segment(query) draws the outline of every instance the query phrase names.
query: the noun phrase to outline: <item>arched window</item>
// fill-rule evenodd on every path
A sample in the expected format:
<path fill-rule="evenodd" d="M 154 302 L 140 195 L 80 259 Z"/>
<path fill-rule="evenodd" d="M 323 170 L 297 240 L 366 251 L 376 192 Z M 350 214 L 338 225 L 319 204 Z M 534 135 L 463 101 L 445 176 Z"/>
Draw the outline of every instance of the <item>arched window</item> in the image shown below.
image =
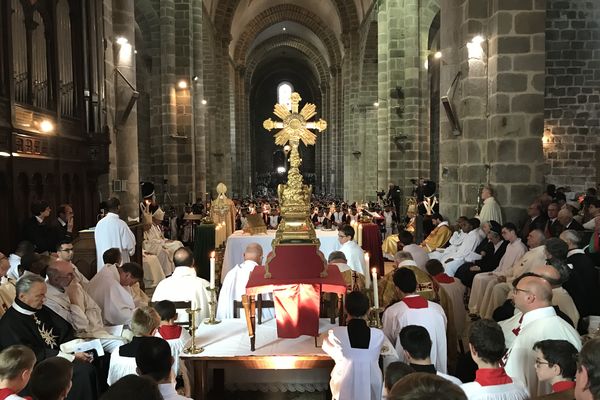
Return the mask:
<path fill-rule="evenodd" d="M 291 108 L 291 95 L 293 91 L 293 86 L 288 82 L 283 82 L 279 84 L 277 92 L 278 94 L 278 103 L 284 105 L 290 110 Z"/>

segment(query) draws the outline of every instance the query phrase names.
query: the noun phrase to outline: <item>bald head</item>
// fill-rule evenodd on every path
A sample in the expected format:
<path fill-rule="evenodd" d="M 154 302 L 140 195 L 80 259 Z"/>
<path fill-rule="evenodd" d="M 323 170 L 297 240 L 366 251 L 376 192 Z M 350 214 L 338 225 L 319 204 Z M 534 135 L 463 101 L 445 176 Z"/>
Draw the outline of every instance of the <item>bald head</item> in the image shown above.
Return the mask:
<path fill-rule="evenodd" d="M 69 262 L 58 259 L 54 261 L 48 266 L 47 271 L 48 283 L 53 286 L 59 288 L 64 288 L 70 285 L 71 282 L 74 278 L 74 274 L 73 265 Z"/>
<path fill-rule="evenodd" d="M 251 243 L 249 244 L 248 244 L 244 252 L 244 260 L 250 260 L 255 262 L 258 264 L 262 264 L 263 250 L 260 244 L 256 243 Z"/>
<path fill-rule="evenodd" d="M 539 265 L 533 268 L 532 268 L 531 272 L 547 280 L 552 285 L 560 281 L 561 276 L 558 270 L 552 266 L 548 265 Z"/>
<path fill-rule="evenodd" d="M 567 208 L 564 208 L 559 211 L 557 218 L 561 225 L 565 227 L 572 221 L 573 217 L 573 213 Z"/>
<path fill-rule="evenodd" d="M 175 251 L 173 256 L 173 260 L 175 267 L 193 267 L 194 263 L 193 251 L 186 247 L 182 247 Z"/>
<path fill-rule="evenodd" d="M 552 289 L 548 281 L 541 277 L 531 276 L 527 276 L 519 281 L 519 288 L 523 289 L 528 291 L 536 297 L 536 302 L 541 304 L 542 308 L 551 304 L 552 298 Z M 539 306 L 534 308 L 540 308 Z"/>

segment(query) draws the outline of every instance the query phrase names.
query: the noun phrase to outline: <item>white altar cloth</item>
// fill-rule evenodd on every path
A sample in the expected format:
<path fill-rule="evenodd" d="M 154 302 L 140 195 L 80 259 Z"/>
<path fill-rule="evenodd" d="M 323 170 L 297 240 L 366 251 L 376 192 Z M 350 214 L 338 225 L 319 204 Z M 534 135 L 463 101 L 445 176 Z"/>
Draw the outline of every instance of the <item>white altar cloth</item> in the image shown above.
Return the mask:
<path fill-rule="evenodd" d="M 243 256 L 244 251 L 247 245 L 254 242 L 258 243 L 262 246 L 264 255 L 263 262 L 272 249 L 272 242 L 275 237 L 276 230 L 268 230 L 266 234 L 251 235 L 242 233 L 244 231 L 236 231 L 227 239 L 221 274 L 221 282 L 223 282 L 226 274 L 236 265 L 244 261 Z M 338 250 L 341 246 L 338 240 L 338 234 L 337 230 L 325 231 L 317 229 L 316 234 L 321 243 L 320 249 L 326 260 L 331 252 Z"/>
<path fill-rule="evenodd" d="M 273 370 L 252 370 L 240 368 L 228 368 L 225 372 L 225 390 L 297 391 L 322 391 L 328 387 L 330 378 L 330 369 L 322 369 L 303 370 L 295 369 L 285 369 L 286 357 L 318 355 L 329 357 L 321 348 L 322 340 L 330 329 L 338 325 L 331 324 L 329 318 L 321 318 L 319 324 L 320 337 L 318 341 L 319 347 L 315 347 L 315 337 L 305 335 L 294 339 L 277 338 L 276 320 L 272 319 L 260 325 L 256 324 L 256 350 L 252 352 L 245 318 L 227 319 L 216 325 L 209 325 L 201 324 L 196 335 L 196 344 L 204 348 L 202 353 L 195 355 L 189 355 L 182 352 L 180 356 L 182 360 L 188 358 L 200 359 L 209 358 L 260 356 L 277 356 L 277 363 L 280 367 L 274 366 Z M 386 337 L 383 345 L 382 352 L 385 365 L 398 360 L 397 352 Z M 213 374 L 209 372 L 208 377 L 210 382 Z M 213 386 L 211 381 L 208 386 Z"/>

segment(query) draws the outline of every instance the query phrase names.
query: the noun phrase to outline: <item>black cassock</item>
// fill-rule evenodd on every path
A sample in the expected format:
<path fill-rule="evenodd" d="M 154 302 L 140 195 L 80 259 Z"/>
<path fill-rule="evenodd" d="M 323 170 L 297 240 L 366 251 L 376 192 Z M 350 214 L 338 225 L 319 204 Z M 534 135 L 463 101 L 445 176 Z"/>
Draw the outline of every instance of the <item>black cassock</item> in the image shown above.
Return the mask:
<path fill-rule="evenodd" d="M 57 356 L 60 350 L 60 344 L 67 342 L 75 338 L 72 326 L 64 319 L 44 305 L 40 310 L 32 309 L 17 299 L 14 304 L 6 312 L 0 320 L 0 350 L 16 344 L 28 346 L 35 354 L 38 362 L 50 357 Z M 73 361 L 73 385 L 67 399 L 96 399 L 98 395 L 96 371 L 94 365 Z"/>

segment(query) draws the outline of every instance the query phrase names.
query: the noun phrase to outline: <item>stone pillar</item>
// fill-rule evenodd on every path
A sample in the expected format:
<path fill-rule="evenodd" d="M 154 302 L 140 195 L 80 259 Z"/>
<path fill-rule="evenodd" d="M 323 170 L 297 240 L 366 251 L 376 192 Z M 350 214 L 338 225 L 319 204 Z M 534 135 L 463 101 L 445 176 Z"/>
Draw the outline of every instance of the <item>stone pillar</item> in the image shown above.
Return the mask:
<path fill-rule="evenodd" d="M 206 104 L 202 104 L 205 96 L 203 73 L 204 65 L 203 42 L 203 6 L 201 2 L 196 1 L 192 3 L 192 52 L 193 62 L 192 75 L 193 105 L 193 115 L 192 134 L 194 138 L 195 168 L 193 178 L 195 182 L 194 189 L 194 202 L 196 197 L 203 198 L 207 185 L 206 179 L 207 169 L 206 163 L 207 159 L 206 142 L 207 131 L 205 123 Z"/>
<path fill-rule="evenodd" d="M 132 90 L 126 80 L 135 88 L 136 82 L 135 61 L 134 50 L 135 46 L 134 1 L 130 0 L 113 1 L 112 15 L 114 38 L 110 41 L 114 50 L 114 66 L 123 76 L 110 72 L 109 76 L 114 76 L 114 96 L 115 112 L 113 145 L 111 147 L 115 150 L 114 158 L 110 157 L 116 165 L 116 169 L 111 170 L 110 182 L 116 179 L 128 181 L 126 190 L 116 193 L 121 202 L 121 217 L 135 217 L 139 215 L 138 206 L 140 189 L 139 184 L 137 113 L 137 108 L 135 104 L 126 119 L 122 121 L 124 112 L 132 95 Z M 117 37 L 127 38 L 127 43 L 119 44 L 111 41 Z"/>
<path fill-rule="evenodd" d="M 179 184 L 178 173 L 178 165 L 177 144 L 172 137 L 177 135 L 176 89 L 177 82 L 175 72 L 176 68 L 175 47 L 175 9 L 173 0 L 160 0 L 160 65 L 161 113 L 162 119 L 161 130 L 163 158 L 162 177 L 167 183 L 164 187 L 165 191 L 173 193 L 172 188 L 176 188 Z M 159 201 L 163 200 L 159 195 Z"/>
<path fill-rule="evenodd" d="M 441 212 L 451 220 L 460 215 L 472 216 L 475 212 L 479 185 L 489 183 L 496 191 L 496 197 L 503 209 L 505 220 L 519 223 L 527 206 L 541 190 L 543 163 L 541 136 L 543 128 L 544 21 L 545 7 L 544 2 L 530 0 L 498 2 L 491 3 L 485 0 L 466 0 L 459 6 L 452 0 L 442 0 L 441 46 L 445 61 L 441 70 L 441 93 L 447 92 L 456 76 L 460 72 L 456 94 L 450 99 L 457 113 L 463 132 L 455 137 L 445 116 L 441 118 L 440 141 L 441 180 L 440 189 Z"/>

